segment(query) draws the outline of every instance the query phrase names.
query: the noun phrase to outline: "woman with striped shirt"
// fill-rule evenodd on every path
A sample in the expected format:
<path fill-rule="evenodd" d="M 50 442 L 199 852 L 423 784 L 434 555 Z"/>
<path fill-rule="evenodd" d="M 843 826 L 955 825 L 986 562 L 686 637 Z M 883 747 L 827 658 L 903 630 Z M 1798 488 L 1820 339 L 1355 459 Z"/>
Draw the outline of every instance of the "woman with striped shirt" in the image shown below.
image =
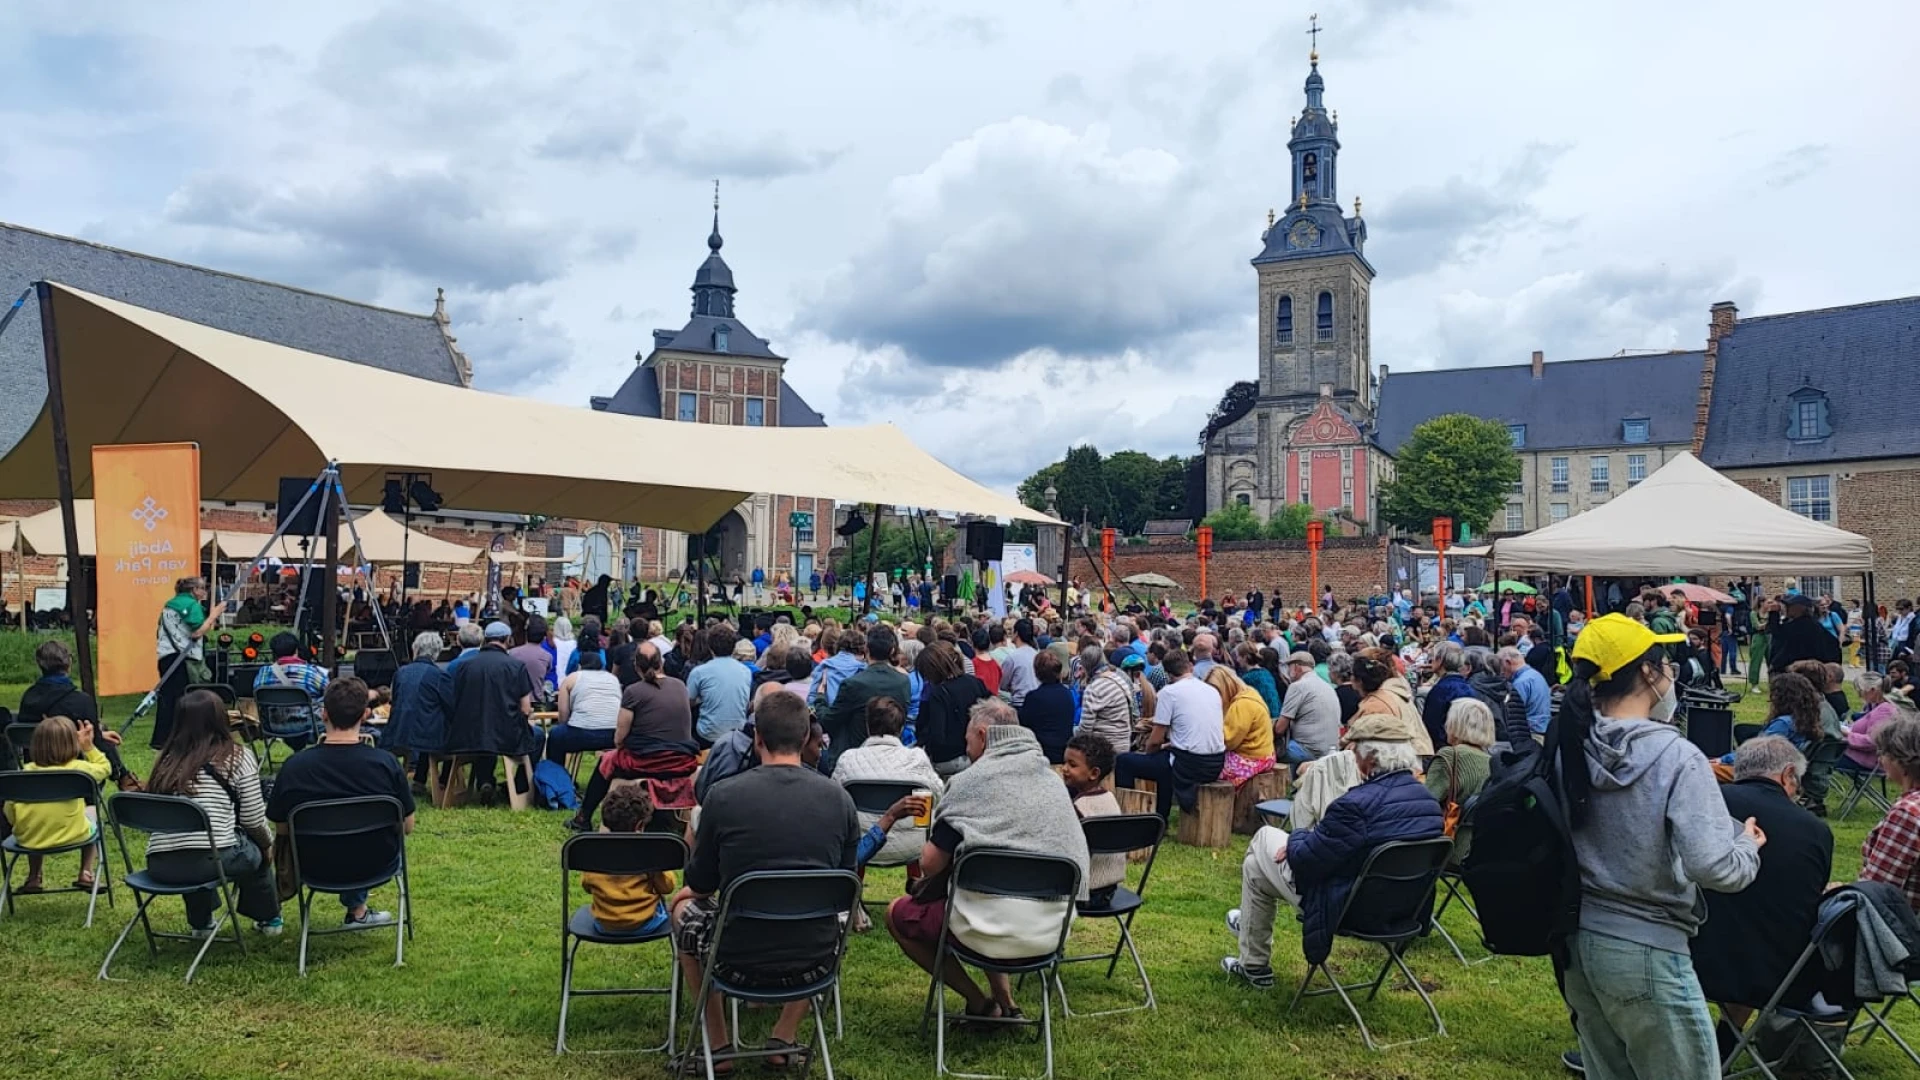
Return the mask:
<path fill-rule="evenodd" d="M 203 690 L 186 693 L 177 707 L 173 728 L 155 763 L 147 790 L 157 794 L 184 796 L 199 804 L 207 813 L 218 850 L 210 850 L 204 833 L 155 833 L 147 848 L 147 869 L 158 881 L 188 885 L 215 877 L 215 857 L 239 892 L 238 909 L 264 934 L 280 934 L 282 923 L 273 867 L 267 855 L 272 844 L 257 765 L 251 753 L 232 739 L 224 703 L 211 692 Z M 210 890 L 184 896 L 189 922 L 196 934 L 212 933 L 217 896 Z"/>

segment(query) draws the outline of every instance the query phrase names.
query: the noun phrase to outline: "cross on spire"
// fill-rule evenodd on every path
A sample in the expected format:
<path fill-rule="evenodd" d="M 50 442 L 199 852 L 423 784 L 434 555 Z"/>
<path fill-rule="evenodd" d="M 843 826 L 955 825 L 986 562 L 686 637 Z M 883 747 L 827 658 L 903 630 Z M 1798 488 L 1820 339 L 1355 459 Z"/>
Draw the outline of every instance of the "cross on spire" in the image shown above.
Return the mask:
<path fill-rule="evenodd" d="M 1310 28 L 1308 32 L 1311 39 L 1311 46 L 1310 57 L 1313 62 L 1317 62 L 1317 36 L 1321 31 L 1317 24 L 1318 16 L 1316 12 L 1310 16 Z"/>

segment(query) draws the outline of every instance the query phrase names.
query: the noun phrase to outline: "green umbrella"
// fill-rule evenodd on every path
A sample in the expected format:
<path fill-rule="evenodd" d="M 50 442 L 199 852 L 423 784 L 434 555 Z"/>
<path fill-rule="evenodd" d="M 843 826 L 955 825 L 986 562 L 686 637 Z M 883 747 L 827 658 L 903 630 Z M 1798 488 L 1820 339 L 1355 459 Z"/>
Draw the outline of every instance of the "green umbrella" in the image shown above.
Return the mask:
<path fill-rule="evenodd" d="M 1479 591 L 1486 592 L 1496 591 L 1505 592 L 1509 591 L 1522 595 L 1533 595 L 1538 592 L 1535 588 L 1522 582 L 1503 579 L 1498 582 L 1497 586 L 1493 583 L 1484 584 L 1479 587 Z"/>

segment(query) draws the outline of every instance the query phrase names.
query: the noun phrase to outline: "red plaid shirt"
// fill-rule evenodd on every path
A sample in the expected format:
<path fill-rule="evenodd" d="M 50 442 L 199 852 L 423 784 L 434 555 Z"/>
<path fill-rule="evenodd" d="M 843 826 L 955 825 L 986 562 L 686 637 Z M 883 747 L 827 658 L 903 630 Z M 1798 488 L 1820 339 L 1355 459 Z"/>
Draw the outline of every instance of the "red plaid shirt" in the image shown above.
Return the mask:
<path fill-rule="evenodd" d="M 1916 912 L 1920 912 L 1920 791 L 1909 791 L 1896 800 L 1886 817 L 1871 830 L 1863 846 L 1863 865 L 1859 876 L 1861 880 L 1885 882 L 1901 888 Z"/>

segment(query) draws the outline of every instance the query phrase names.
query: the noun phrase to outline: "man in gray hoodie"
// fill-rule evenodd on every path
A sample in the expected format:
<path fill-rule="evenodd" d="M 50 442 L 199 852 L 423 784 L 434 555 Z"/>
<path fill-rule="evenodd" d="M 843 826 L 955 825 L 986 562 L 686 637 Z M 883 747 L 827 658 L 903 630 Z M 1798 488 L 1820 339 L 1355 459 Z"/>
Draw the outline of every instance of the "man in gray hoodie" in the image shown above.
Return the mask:
<path fill-rule="evenodd" d="M 1698 890 L 1738 892 L 1754 881 L 1765 836 L 1751 818 L 1744 825 L 1731 819 L 1705 756 L 1670 724 L 1676 705 L 1674 672 L 1662 646 L 1682 635 L 1658 635 L 1626 616 L 1610 615 L 1589 622 L 1574 648 L 1573 674 L 1548 746 L 1556 754 L 1581 882 L 1579 930 L 1569 938 L 1563 990 L 1574 1015 L 1587 1074 L 1614 1080 L 1717 1076 L 1719 1060 L 1710 1012 L 1692 967 L 1689 944 L 1706 911 Z"/>

